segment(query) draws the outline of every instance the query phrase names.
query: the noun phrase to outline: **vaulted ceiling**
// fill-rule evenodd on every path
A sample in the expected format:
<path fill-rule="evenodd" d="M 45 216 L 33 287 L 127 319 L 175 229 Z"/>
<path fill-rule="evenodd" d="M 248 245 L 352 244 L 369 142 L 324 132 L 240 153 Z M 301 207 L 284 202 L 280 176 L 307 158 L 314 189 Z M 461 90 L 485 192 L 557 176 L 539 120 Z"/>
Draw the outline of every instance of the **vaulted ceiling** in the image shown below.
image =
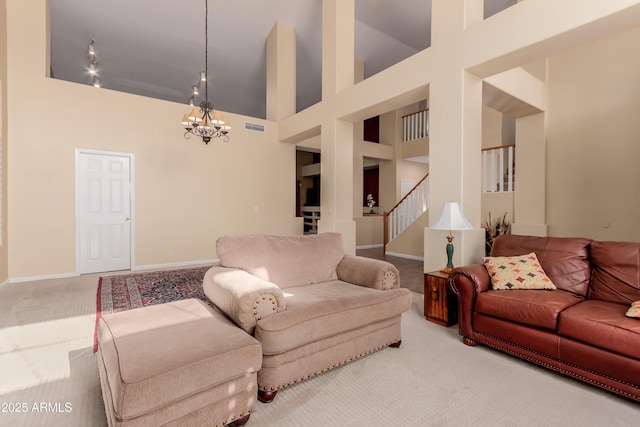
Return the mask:
<path fill-rule="evenodd" d="M 188 104 L 195 84 L 204 68 L 204 23 L 205 0 L 52 0 L 50 4 L 51 66 L 54 78 L 90 85 L 88 45 L 94 39 L 98 73 L 102 88 Z M 209 97 L 216 109 L 261 118 L 266 115 L 266 38 L 277 20 L 295 27 L 297 44 L 297 111 L 301 110 L 319 101 L 321 97 L 321 34 L 322 0 L 209 0 L 209 28 L 208 71 Z M 365 61 L 365 78 L 377 73 L 425 48 L 430 45 L 431 0 L 355 0 L 355 56 Z M 516 3 L 516 0 L 485 0 L 485 16 L 489 16 Z M 203 90 L 195 103 L 200 102 Z"/>

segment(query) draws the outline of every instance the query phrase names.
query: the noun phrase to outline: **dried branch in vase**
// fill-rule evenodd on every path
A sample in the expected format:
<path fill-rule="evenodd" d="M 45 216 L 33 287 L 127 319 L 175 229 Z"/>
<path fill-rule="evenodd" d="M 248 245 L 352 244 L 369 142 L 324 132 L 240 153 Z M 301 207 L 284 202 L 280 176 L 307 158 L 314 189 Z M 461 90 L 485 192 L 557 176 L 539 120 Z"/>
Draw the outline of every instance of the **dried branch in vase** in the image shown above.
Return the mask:
<path fill-rule="evenodd" d="M 496 238 L 501 235 L 509 233 L 510 229 L 510 223 L 506 221 L 507 211 L 503 214 L 502 218 L 497 220 L 494 226 L 491 216 L 491 212 L 489 212 L 489 220 L 485 223 L 486 239 L 486 255 L 489 256 L 491 252 L 491 249 Z"/>

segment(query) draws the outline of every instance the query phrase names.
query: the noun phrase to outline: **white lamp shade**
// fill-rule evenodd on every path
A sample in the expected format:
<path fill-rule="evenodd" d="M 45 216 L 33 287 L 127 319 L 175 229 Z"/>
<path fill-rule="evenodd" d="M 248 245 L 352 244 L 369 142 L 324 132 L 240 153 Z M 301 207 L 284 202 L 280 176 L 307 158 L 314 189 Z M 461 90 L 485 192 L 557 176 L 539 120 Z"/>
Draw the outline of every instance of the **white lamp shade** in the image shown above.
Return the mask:
<path fill-rule="evenodd" d="M 458 202 L 448 202 L 443 204 L 443 209 L 441 214 L 437 221 L 430 228 L 434 229 L 447 230 L 451 231 L 456 230 L 472 229 L 473 227 L 464 216 Z"/>

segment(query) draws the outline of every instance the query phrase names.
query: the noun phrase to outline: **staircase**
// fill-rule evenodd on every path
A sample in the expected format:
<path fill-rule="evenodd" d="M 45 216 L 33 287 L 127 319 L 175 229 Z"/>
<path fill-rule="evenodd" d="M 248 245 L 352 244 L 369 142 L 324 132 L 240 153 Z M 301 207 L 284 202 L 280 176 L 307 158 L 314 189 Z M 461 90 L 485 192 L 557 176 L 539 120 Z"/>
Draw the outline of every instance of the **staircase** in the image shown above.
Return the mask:
<path fill-rule="evenodd" d="M 428 209 L 428 197 L 429 183 L 427 174 L 389 211 L 384 213 L 384 228 L 383 251 L 386 253 L 387 244 L 397 237 L 401 233 Z"/>

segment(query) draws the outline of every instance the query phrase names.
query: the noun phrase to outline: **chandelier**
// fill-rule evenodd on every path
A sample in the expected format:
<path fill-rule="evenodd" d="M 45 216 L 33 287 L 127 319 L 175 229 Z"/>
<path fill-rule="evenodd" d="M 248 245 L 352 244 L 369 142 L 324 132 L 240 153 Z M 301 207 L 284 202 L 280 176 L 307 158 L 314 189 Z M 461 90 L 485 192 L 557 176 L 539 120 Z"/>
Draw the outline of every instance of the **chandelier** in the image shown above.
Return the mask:
<path fill-rule="evenodd" d="M 220 112 L 214 111 L 213 105 L 208 98 L 208 0 L 205 0 L 205 70 L 201 75 L 201 81 L 205 81 L 205 99 L 200 103 L 199 108 L 194 108 L 191 112 L 184 115 L 181 123 L 185 129 L 184 139 L 190 139 L 192 135 L 202 138 L 202 140 L 206 145 L 210 142 L 212 138 L 222 138 L 223 141 L 228 142 L 230 128 Z M 194 88 L 194 95 L 197 95 L 197 85 Z"/>

